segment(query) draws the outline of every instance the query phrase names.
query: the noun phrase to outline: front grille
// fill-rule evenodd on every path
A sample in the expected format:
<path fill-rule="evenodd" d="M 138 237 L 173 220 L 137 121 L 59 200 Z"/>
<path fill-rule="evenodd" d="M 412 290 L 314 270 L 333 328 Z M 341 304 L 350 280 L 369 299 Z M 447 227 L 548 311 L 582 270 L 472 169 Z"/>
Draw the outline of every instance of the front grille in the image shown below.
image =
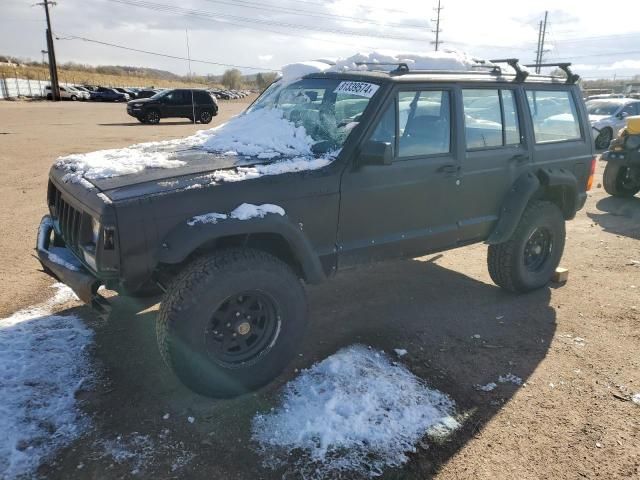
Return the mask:
<path fill-rule="evenodd" d="M 48 197 L 49 208 L 52 217 L 57 224 L 59 232 L 65 242 L 66 246 L 75 252 L 79 253 L 80 238 L 81 226 L 83 217 L 82 213 L 69 204 L 63 197 L 59 189 L 51 182 L 49 182 Z"/>

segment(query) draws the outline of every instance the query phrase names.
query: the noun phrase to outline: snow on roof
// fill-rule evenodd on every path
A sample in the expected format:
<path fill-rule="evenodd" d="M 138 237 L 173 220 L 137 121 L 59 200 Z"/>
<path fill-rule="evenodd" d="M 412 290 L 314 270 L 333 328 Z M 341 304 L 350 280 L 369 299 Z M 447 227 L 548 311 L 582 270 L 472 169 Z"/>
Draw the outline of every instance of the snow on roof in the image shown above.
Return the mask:
<path fill-rule="evenodd" d="M 455 417 L 455 404 L 446 394 L 426 386 L 424 382 L 403 366 L 393 362 L 382 352 L 371 350 L 361 345 L 354 345 L 343 349 L 302 373 L 286 386 L 281 406 L 263 414 L 255 415 L 252 424 L 252 437 L 265 459 L 265 464 L 274 467 L 288 466 L 311 478 L 343 478 L 380 476 L 384 468 L 402 465 L 409 459 L 405 453 L 415 451 L 415 446 L 425 435 L 444 436 L 460 426 Z"/>

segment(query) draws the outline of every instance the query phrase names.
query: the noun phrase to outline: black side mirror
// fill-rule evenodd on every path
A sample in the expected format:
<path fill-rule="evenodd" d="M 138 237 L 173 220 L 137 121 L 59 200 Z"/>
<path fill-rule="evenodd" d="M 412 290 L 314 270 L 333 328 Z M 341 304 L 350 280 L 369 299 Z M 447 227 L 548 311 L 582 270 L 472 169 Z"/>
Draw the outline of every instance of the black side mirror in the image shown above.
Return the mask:
<path fill-rule="evenodd" d="M 363 143 L 361 147 L 358 162 L 359 165 L 391 165 L 393 158 L 393 147 L 391 143 L 387 142 L 374 141 L 370 140 Z"/>

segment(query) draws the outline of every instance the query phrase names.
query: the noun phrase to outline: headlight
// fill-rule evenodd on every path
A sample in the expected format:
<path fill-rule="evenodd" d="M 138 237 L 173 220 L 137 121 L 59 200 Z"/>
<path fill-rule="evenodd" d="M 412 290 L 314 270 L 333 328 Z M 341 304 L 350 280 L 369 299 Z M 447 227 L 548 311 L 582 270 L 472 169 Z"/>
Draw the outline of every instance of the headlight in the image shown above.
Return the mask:
<path fill-rule="evenodd" d="M 141 103 L 135 103 L 131 106 L 136 107 L 141 107 L 144 105 Z"/>
<path fill-rule="evenodd" d="M 99 221 L 92 217 L 91 225 L 92 229 L 92 240 L 93 244 L 97 246 L 98 244 L 99 239 L 100 235 L 100 225 Z"/>

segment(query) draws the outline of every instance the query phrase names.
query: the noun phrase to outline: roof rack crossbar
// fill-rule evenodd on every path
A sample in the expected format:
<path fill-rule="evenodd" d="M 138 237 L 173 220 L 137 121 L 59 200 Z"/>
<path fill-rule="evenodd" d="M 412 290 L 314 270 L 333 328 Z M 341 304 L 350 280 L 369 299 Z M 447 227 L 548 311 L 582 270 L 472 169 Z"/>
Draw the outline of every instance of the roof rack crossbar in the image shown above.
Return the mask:
<path fill-rule="evenodd" d="M 548 63 L 528 64 L 525 66 L 530 67 L 557 67 L 566 73 L 567 77 L 566 82 L 568 84 L 575 84 L 580 77 L 579 75 L 574 73 L 570 68 L 571 64 L 570 62 L 561 62 L 559 63 Z"/>
<path fill-rule="evenodd" d="M 369 66 L 388 66 L 393 65 L 397 66 L 395 72 L 408 72 L 409 70 L 407 63 L 401 62 L 355 62 L 355 65 L 360 66 L 364 65 Z"/>
<path fill-rule="evenodd" d="M 515 81 L 520 83 L 524 82 L 529 75 L 528 71 L 522 69 L 519 63 L 519 59 L 515 58 L 506 58 L 502 59 L 492 59 L 488 62 L 495 63 L 506 63 L 516 71 Z"/>
<path fill-rule="evenodd" d="M 502 70 L 499 65 L 494 65 L 487 63 L 479 63 L 471 66 L 473 67 L 471 68 L 484 68 L 491 69 L 491 73 L 498 74 L 496 75 L 500 75 L 502 74 Z"/>

